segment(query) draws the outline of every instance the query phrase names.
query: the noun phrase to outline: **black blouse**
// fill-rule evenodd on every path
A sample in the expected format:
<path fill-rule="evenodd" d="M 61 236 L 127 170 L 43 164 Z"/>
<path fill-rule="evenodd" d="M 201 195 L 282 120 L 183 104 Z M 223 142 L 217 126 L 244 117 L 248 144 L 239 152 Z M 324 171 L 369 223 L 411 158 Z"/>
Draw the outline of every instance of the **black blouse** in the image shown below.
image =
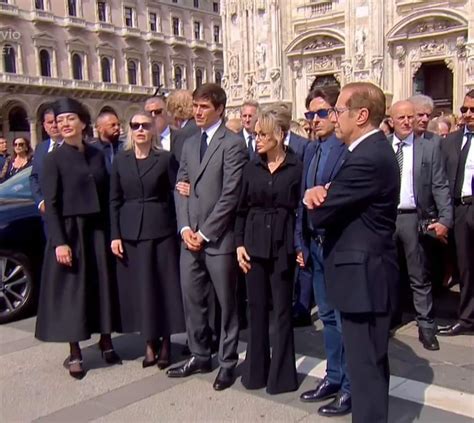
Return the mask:
<path fill-rule="evenodd" d="M 303 165 L 294 152 L 288 149 L 285 159 L 273 175 L 270 171 L 265 157 L 258 156 L 246 164 L 243 173 L 243 185 L 239 202 L 235 227 L 236 247 L 244 246 L 251 257 L 267 259 L 281 257 L 282 253 L 286 256 L 294 254 L 293 236 L 296 212 L 301 195 L 300 187 Z"/>

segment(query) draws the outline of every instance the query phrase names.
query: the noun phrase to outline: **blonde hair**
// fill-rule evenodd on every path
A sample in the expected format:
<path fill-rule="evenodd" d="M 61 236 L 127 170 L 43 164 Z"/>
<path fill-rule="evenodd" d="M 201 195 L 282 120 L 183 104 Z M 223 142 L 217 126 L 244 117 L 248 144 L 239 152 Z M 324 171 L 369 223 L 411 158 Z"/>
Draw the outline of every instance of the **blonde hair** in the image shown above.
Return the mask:
<path fill-rule="evenodd" d="M 156 138 L 153 116 L 148 112 L 143 110 L 135 113 L 131 117 L 129 123 L 131 123 L 136 116 L 141 116 L 145 117 L 149 119 L 152 125 L 151 133 L 152 133 L 152 149 L 158 149 Z M 124 150 L 133 150 L 135 143 L 133 139 L 133 132 L 129 125 L 127 134 L 127 138 L 126 142 L 124 146 Z"/>
<path fill-rule="evenodd" d="M 307 138 L 308 134 L 304 128 L 304 124 L 308 122 L 304 119 L 299 119 L 296 121 L 292 120 L 290 124 L 290 131 L 296 134 L 305 138 Z"/>
<path fill-rule="evenodd" d="M 272 133 L 277 140 L 283 141 L 290 129 L 291 113 L 288 107 L 282 103 L 276 103 L 276 104 L 265 107 L 258 112 L 258 122 L 261 129 L 268 134 Z"/>
<path fill-rule="evenodd" d="M 166 103 L 166 107 L 169 113 L 173 119 L 187 120 L 193 117 L 193 104 L 192 93 L 187 90 L 177 90 L 169 94 L 167 98 Z"/>

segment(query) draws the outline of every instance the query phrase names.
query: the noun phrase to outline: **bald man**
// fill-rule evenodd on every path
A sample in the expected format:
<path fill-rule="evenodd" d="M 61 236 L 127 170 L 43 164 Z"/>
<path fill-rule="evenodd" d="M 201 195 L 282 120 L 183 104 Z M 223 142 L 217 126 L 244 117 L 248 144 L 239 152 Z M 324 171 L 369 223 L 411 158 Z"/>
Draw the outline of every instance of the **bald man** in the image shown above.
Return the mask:
<path fill-rule="evenodd" d="M 399 247 L 399 251 L 403 251 L 406 262 L 413 298 L 420 341 L 427 350 L 439 350 L 439 344 L 436 335 L 437 328 L 433 314 L 432 284 L 429 275 L 428 261 L 426 252 L 430 243 L 436 242 L 447 243 L 448 230 L 453 224 L 453 215 L 447 178 L 442 161 L 439 139 L 428 140 L 414 134 L 414 125 L 416 118 L 416 109 L 411 101 L 398 101 L 391 108 L 391 119 L 395 132 L 388 137 L 398 161 L 401 178 L 400 196 L 397 210 L 396 229 L 395 237 Z"/>
<path fill-rule="evenodd" d="M 99 114 L 96 120 L 96 127 L 98 134 L 98 138 L 91 141 L 90 144 L 103 152 L 106 159 L 106 166 L 109 172 L 110 172 L 115 155 L 124 148 L 123 142 L 120 138 L 120 123 L 116 114 L 112 112 L 106 111 Z"/>

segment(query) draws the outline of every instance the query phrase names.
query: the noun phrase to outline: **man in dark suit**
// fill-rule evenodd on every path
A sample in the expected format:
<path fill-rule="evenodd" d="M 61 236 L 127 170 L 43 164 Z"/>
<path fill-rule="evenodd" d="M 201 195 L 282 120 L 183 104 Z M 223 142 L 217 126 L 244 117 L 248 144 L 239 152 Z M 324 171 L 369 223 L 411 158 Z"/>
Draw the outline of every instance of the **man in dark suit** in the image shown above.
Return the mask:
<path fill-rule="evenodd" d="M 284 143 L 292 149 L 297 155 L 300 160 L 303 161 L 306 148 L 308 146 L 309 142 L 307 139 L 290 131 L 289 131 L 285 140 Z"/>
<path fill-rule="evenodd" d="M 247 100 L 242 104 L 240 111 L 240 116 L 242 127 L 242 129 L 239 134 L 245 142 L 247 148 L 249 153 L 249 157 L 252 158 L 256 155 L 256 147 L 255 128 L 259 106 L 258 102 L 251 100 Z"/>
<path fill-rule="evenodd" d="M 98 134 L 98 138 L 91 140 L 89 144 L 103 152 L 107 169 L 109 173 L 111 172 L 113 160 L 119 151 L 123 150 L 124 146 L 124 141 L 120 139 L 120 123 L 116 114 L 111 111 L 104 111 L 99 114 L 95 123 Z"/>
<path fill-rule="evenodd" d="M 474 89 L 466 94 L 461 108 L 462 118 L 465 124 L 463 129 L 450 134 L 442 143 L 442 150 L 444 155 L 450 190 L 454 205 L 454 235 L 460 278 L 460 301 L 458 315 L 458 322 L 448 327 L 440 329 L 439 335 L 448 336 L 458 335 L 470 331 L 474 331 L 474 261 L 473 257 L 474 245 L 474 207 L 473 203 L 474 177 L 474 149 L 473 145 L 474 121 Z"/>
<path fill-rule="evenodd" d="M 328 304 L 325 284 L 323 254 L 324 230 L 314 227 L 308 217 L 307 210 L 301 202 L 297 215 L 295 234 L 295 240 L 297 255 L 297 262 L 301 268 L 311 267 L 312 284 L 319 317 L 323 324 L 323 338 L 327 361 L 326 375 L 314 390 L 304 392 L 299 398 L 305 402 L 316 402 L 336 397 L 332 402 L 319 408 L 318 413 L 324 416 L 338 416 L 348 414 L 351 409 L 351 396 L 349 380 L 343 345 L 341 324 L 339 312 Z M 316 186 L 324 186 L 332 181 L 339 170 L 345 157 L 347 148 L 334 134 L 335 128 L 334 124 L 329 118 L 329 111 L 335 105 L 337 98 L 337 93 L 331 94 L 323 90 L 317 90 L 316 95 L 310 103 L 309 112 L 305 114 L 307 119 L 312 121 L 313 130 L 317 138 L 309 144 L 305 151 L 302 184 L 302 198 L 305 191 Z"/>
<path fill-rule="evenodd" d="M 349 147 L 344 164 L 329 186 L 319 186 L 306 191 L 303 201 L 310 210 L 309 215 L 315 228 L 325 228 L 324 259 L 327 295 L 329 303 L 341 313 L 343 339 L 351 382 L 352 402 L 352 422 L 357 423 L 387 423 L 389 379 L 388 346 L 391 311 L 394 307 L 399 275 L 394 237 L 397 208 L 400 186 L 400 177 L 396 159 L 391 147 L 379 126 L 385 114 L 385 97 L 381 89 L 370 83 L 359 82 L 348 84 L 343 88 L 331 115 L 337 137 Z"/>
<path fill-rule="evenodd" d="M 6 161 L 9 156 L 8 151 L 8 146 L 6 138 L 2 137 L 0 137 L 0 173 Z"/>
<path fill-rule="evenodd" d="M 44 198 L 40 183 L 44 160 L 47 154 L 57 148 L 62 144 L 62 140 L 56 124 L 55 115 L 52 108 L 47 108 L 43 113 L 42 119 L 43 127 L 49 138 L 45 140 L 36 146 L 33 158 L 32 170 L 29 178 L 31 191 L 36 205 L 42 215 L 45 213 L 45 207 Z"/>
<path fill-rule="evenodd" d="M 446 244 L 449 230 L 454 222 L 448 184 L 438 139 L 428 140 L 413 134 L 413 124 L 415 117 L 415 108 L 410 101 L 399 101 L 392 105 L 390 112 L 394 133 L 388 137 L 396 155 L 400 167 L 401 183 L 400 200 L 397 211 L 396 232 L 396 239 L 406 262 L 412 291 L 420 342 L 427 350 L 439 350 L 439 344 L 436 338 L 437 327 L 433 315 L 432 285 L 428 274 L 426 248 L 434 238 Z"/>
<path fill-rule="evenodd" d="M 440 138 L 438 135 L 432 132 L 427 129 L 431 119 L 433 113 L 434 107 L 434 103 L 432 98 L 426 95 L 420 94 L 416 94 L 407 99 L 412 103 L 414 107 L 415 111 L 415 116 L 413 126 L 415 136 L 431 140 L 439 140 Z"/>
<path fill-rule="evenodd" d="M 215 390 L 224 390 L 234 383 L 234 369 L 237 363 L 238 323 L 236 297 L 237 270 L 236 266 L 234 234 L 233 230 L 235 213 L 238 203 L 243 167 L 248 160 L 247 152 L 241 138 L 227 129 L 222 121 L 226 103 L 226 94 L 220 86 L 208 83 L 197 88 L 193 94 L 193 106 L 196 123 L 201 129 L 201 133 L 189 139 L 184 145 L 177 179 L 188 181 L 192 187 L 189 197 L 175 193 L 178 228 L 183 239 L 180 261 L 181 281 L 186 318 L 188 341 L 192 357 L 182 365 L 169 369 L 168 377 L 186 377 L 195 373 L 209 372 L 211 368 L 211 356 L 208 314 L 206 304 L 207 293 L 214 287 L 221 309 L 221 330 L 219 354 L 220 369 L 213 386 Z"/>

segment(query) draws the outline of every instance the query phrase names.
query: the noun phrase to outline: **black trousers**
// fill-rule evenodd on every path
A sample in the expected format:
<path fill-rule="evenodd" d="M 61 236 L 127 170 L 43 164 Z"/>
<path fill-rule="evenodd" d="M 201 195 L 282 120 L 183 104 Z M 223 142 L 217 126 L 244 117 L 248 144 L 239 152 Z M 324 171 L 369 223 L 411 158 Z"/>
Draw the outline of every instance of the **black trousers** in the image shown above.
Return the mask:
<path fill-rule="evenodd" d="M 341 313 L 341 317 L 343 340 L 351 383 L 352 407 L 352 423 L 386 423 L 388 418 L 389 382 L 390 377 L 388 355 L 388 346 L 390 322 L 390 313 Z"/>
<path fill-rule="evenodd" d="M 455 216 L 454 233 L 458 265 L 460 274 L 460 293 L 459 316 L 459 321 L 468 328 L 474 329 L 474 214 L 473 205 L 457 205 L 454 211 Z"/>
<path fill-rule="evenodd" d="M 426 251 L 424 241 L 420 239 L 418 229 L 418 217 L 416 213 L 411 214 L 402 214 L 397 216 L 395 236 L 399 247 L 399 251 L 403 252 L 404 257 L 406 261 L 407 269 L 410 282 L 410 287 L 413 294 L 413 301 L 416 312 L 416 319 L 419 326 L 426 328 L 435 328 L 436 326 L 433 316 L 433 310 L 432 285 L 429 276 Z"/>
<path fill-rule="evenodd" d="M 248 389 L 259 389 L 266 386 L 268 394 L 276 394 L 296 390 L 298 386 L 295 359 L 295 352 L 292 322 L 292 308 L 293 274 L 292 270 L 275 270 L 279 263 L 275 260 L 251 259 L 251 269 L 246 276 L 249 311 L 249 338 L 242 380 L 242 384 Z M 271 294 L 273 301 L 273 310 L 275 322 L 271 358 L 270 356 L 269 317 L 269 299 Z"/>

